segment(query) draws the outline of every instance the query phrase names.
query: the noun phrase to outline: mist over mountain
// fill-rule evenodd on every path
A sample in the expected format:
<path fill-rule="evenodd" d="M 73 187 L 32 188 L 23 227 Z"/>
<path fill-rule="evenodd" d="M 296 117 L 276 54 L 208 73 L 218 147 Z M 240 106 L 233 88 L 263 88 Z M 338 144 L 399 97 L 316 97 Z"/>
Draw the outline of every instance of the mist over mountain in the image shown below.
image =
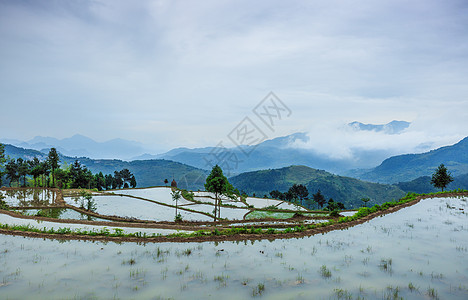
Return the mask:
<path fill-rule="evenodd" d="M 222 166 L 228 176 L 232 176 L 240 173 L 262 169 L 275 168 L 279 168 L 296 164 L 306 165 L 315 168 L 323 169 L 337 173 L 360 166 L 359 162 L 346 159 L 334 159 L 318 153 L 313 150 L 297 148 L 293 146 L 297 141 L 308 142 L 310 137 L 305 133 L 295 133 L 287 136 L 280 137 L 265 141 L 257 145 L 243 147 L 243 150 L 237 147 L 225 148 L 210 147 L 189 149 L 190 148 L 177 148 L 163 154 L 154 156 L 141 156 L 140 159 L 145 158 L 160 158 L 176 161 L 203 169 L 210 169 L 215 164 Z M 368 156 L 376 155 L 368 153 Z"/>
<path fill-rule="evenodd" d="M 410 126 L 411 122 L 392 120 L 394 121 L 388 122 L 390 123 L 380 125 L 372 124 L 366 124 L 359 122 L 355 121 L 348 124 L 350 127 L 356 130 L 367 131 L 383 132 L 387 134 L 398 134 Z"/>
<path fill-rule="evenodd" d="M 28 141 L 22 141 L 11 139 L 0 139 L 0 142 L 13 145 L 19 147 L 37 150 L 47 153 L 51 147 L 55 147 L 62 155 L 70 156 L 96 158 L 115 158 L 127 160 L 137 155 L 141 155 L 147 151 L 141 143 L 117 138 L 103 142 L 98 142 L 88 137 L 77 134 L 69 138 L 59 139 L 48 137 L 37 136 Z"/>

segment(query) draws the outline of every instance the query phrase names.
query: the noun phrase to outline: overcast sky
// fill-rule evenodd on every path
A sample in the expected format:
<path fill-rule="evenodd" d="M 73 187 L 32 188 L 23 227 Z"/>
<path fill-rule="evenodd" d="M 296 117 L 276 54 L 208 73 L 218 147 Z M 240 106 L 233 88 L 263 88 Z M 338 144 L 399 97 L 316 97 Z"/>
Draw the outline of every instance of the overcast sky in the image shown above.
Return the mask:
<path fill-rule="evenodd" d="M 308 146 L 336 156 L 346 156 L 350 147 L 375 148 L 393 147 L 398 151 L 415 151 L 424 142 L 432 147 L 455 142 L 468 135 L 468 6 L 465 0 L 375 1 L 241 1 L 177 1 L 173 0 L 149 1 L 84 0 L 42 1 L 0 0 L 0 137 L 27 140 L 37 135 L 64 138 L 79 133 L 100 141 L 121 138 L 138 141 L 157 149 L 165 150 L 179 146 L 191 147 L 213 145 L 221 141 L 229 142 L 228 135 L 246 116 L 270 138 L 306 130 L 312 138 Z M 292 112 L 276 122 L 274 128 L 266 128 L 252 111 L 270 91 L 274 92 Z M 393 120 L 405 120 L 413 123 L 404 134 L 397 135 L 351 132 L 343 125 L 353 121 L 382 124 Z"/>

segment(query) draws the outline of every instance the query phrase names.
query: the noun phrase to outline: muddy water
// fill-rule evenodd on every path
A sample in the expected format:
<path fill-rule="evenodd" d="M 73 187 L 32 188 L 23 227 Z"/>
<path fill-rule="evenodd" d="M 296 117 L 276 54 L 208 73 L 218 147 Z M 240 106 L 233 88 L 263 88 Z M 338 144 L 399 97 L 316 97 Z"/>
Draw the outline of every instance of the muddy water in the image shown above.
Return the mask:
<path fill-rule="evenodd" d="M 168 243 L 143 245 L 131 244 L 98 243 L 74 241 L 64 242 L 8 236 L 0 236 L 0 292 L 2 298 L 35 299 L 89 298 L 108 299 L 114 298 L 169 299 L 241 299 L 259 297 L 270 299 L 355 299 L 359 297 L 369 299 L 383 299 L 397 297 L 416 299 L 468 299 L 468 293 L 468 208 L 466 199 L 427 199 L 413 206 L 343 231 L 331 232 L 327 234 L 298 239 L 252 242 L 197 243 L 175 244 Z"/>

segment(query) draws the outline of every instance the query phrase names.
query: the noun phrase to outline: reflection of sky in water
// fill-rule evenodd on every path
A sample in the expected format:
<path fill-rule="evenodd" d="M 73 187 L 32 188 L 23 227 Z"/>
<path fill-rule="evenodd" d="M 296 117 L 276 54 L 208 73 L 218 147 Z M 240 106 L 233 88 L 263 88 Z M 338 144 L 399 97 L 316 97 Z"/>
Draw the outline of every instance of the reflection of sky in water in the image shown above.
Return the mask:
<path fill-rule="evenodd" d="M 101 221 L 112 222 L 111 220 L 103 219 L 92 216 L 87 215 L 80 212 L 78 212 L 72 209 L 64 208 L 46 208 L 45 211 L 53 210 L 54 211 L 58 211 L 58 213 L 53 217 L 60 219 L 84 220 Z M 26 215 L 34 216 L 42 209 L 23 209 L 19 211 Z"/>
<path fill-rule="evenodd" d="M 267 299 L 337 299 L 338 295 L 349 294 L 352 298 L 381 299 L 393 296 L 398 286 L 398 296 L 407 299 L 429 299 L 428 293 L 433 289 L 440 299 L 468 299 L 468 265 L 466 257 L 468 252 L 468 228 L 467 203 L 458 199 L 426 199 L 416 205 L 348 229 L 298 239 L 246 242 L 165 243 L 140 245 L 129 243 L 122 244 L 72 241 L 63 242 L 39 239 L 26 239 L 22 237 L 2 236 L 0 240 L 0 275 L 3 279 L 1 288 L 2 298 L 23 298 L 33 295 L 40 298 L 66 298 L 72 295 L 77 298 L 135 298 L 152 299 L 156 298 L 193 299 L 239 299 L 251 298 L 259 284 L 264 284 L 265 289 L 262 296 Z M 321 277 L 322 265 L 332 273 L 330 278 Z M 412 291 L 407 287 L 410 283 L 419 289 Z"/>
<path fill-rule="evenodd" d="M 123 229 L 125 233 L 131 233 L 140 232 L 150 234 L 154 233 L 157 234 L 169 234 L 177 232 L 176 230 L 157 229 L 147 228 L 136 228 L 116 226 L 117 227 L 109 226 L 87 225 L 82 224 L 60 223 L 46 221 L 42 221 L 29 219 L 24 219 L 12 217 L 4 214 L 0 214 L 0 224 L 19 225 L 30 225 L 36 228 L 44 229 L 42 228 L 51 229 L 66 228 L 88 230 L 100 230 L 104 228 L 108 228 L 112 233 L 114 228 L 118 228 Z"/>
<path fill-rule="evenodd" d="M 156 201 L 167 204 L 171 205 L 175 205 L 175 201 L 172 198 L 171 192 L 171 188 L 158 187 L 160 188 L 131 189 L 119 190 L 113 191 L 114 193 L 134 196 Z M 182 197 L 178 200 L 178 204 L 184 204 L 193 203 L 188 201 Z"/>
<path fill-rule="evenodd" d="M 168 221 L 173 221 L 175 216 L 175 208 L 161 205 L 147 201 L 125 196 L 94 196 L 93 199 L 96 204 L 96 212 L 103 215 L 112 215 L 124 217 L 131 217 L 143 220 Z M 209 221 L 213 219 L 204 215 L 179 209 L 178 211 L 182 216 L 184 220 L 192 220 Z M 80 201 L 76 202 L 71 197 L 65 197 L 64 200 L 69 204 L 80 207 L 79 206 Z"/>

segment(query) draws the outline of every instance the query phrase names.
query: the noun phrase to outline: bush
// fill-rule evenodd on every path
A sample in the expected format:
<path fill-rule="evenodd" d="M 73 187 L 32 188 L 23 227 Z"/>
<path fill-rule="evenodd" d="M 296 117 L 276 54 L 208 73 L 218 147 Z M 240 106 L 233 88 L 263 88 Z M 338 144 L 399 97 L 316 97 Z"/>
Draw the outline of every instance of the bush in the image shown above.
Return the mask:
<path fill-rule="evenodd" d="M 0 209 L 5 210 L 9 210 L 9 205 L 3 200 L 1 199 L 3 198 L 0 198 Z M 0 194 L 0 197 L 4 195 L 2 195 Z"/>
<path fill-rule="evenodd" d="M 177 222 L 181 222 L 183 219 L 180 213 L 179 213 L 175 216 L 174 221 Z"/>

